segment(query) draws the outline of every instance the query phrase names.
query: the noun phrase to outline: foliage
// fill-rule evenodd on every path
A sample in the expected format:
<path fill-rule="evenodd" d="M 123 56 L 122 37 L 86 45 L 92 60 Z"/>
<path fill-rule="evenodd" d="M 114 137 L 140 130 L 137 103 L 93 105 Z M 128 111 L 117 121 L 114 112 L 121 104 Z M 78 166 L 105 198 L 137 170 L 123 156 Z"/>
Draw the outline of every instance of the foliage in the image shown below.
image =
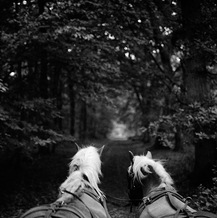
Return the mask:
<path fill-rule="evenodd" d="M 198 55 L 205 54 L 204 65 L 208 70 L 201 73 L 215 73 L 216 51 L 215 2 L 207 1 L 201 4 L 202 21 L 191 29 L 185 29 L 184 15 L 191 16 L 190 12 L 182 13 L 183 9 L 177 1 L 111 1 L 66 1 L 62 0 L 44 1 L 19 1 L 1 2 L 2 9 L 1 34 L 0 39 L 1 43 L 0 52 L 2 58 L 0 64 L 0 95 L 8 89 L 13 99 L 0 99 L 4 106 L 2 116 L 9 111 L 10 120 L 8 129 L 15 129 L 16 135 L 32 134 L 33 143 L 42 144 L 52 144 L 59 136 L 45 132 L 52 127 L 57 128 L 53 123 L 62 118 L 56 109 L 70 108 L 66 118 L 71 120 L 68 128 L 75 126 L 80 133 L 77 123 L 83 123 L 81 117 L 85 117 L 80 110 L 82 103 L 86 104 L 88 119 L 87 132 L 94 132 L 93 125 L 104 134 L 109 127 L 107 121 L 117 115 L 121 121 L 127 122 L 132 129 L 142 126 L 147 127 L 150 122 L 155 128 L 155 135 L 158 128 L 163 125 L 167 126 L 165 131 L 160 133 L 164 141 L 176 133 L 179 126 L 184 130 L 195 133 L 195 138 L 211 138 L 215 137 L 213 130 L 215 126 L 215 114 L 206 108 L 192 109 L 184 105 L 188 96 L 186 96 L 186 68 L 183 62 L 188 59 Z M 93 109 L 99 101 L 108 106 Z M 191 40 L 187 32 L 195 33 L 195 40 Z M 56 103 L 54 108 L 52 100 L 43 100 L 45 99 L 55 99 Z M 166 115 L 155 122 L 161 114 Z M 213 79 L 212 74 L 208 80 Z M 15 99 L 16 103 L 10 104 Z"/>
<path fill-rule="evenodd" d="M 195 195 L 193 195 L 194 202 L 196 203 L 197 209 L 208 211 L 212 212 L 216 214 L 217 212 L 217 170 L 216 165 L 213 170 L 214 172 L 213 182 L 213 186 L 208 188 L 201 185 L 199 186 L 197 191 Z"/>
<path fill-rule="evenodd" d="M 217 109 L 215 105 L 206 106 L 202 106 L 198 103 L 194 103 L 183 109 L 179 109 L 176 113 L 169 115 L 165 116 L 161 116 L 158 120 L 150 123 L 148 129 L 149 132 L 152 137 L 160 136 L 163 141 L 169 141 L 169 147 L 174 148 L 174 140 L 172 143 L 171 136 L 177 132 L 177 128 L 180 128 L 183 133 L 185 133 L 185 139 L 191 138 L 191 142 L 196 142 L 197 140 L 208 139 L 216 139 L 217 117 Z"/>
<path fill-rule="evenodd" d="M 31 159 L 33 154 L 38 151 L 41 147 L 47 147 L 54 146 L 65 141 L 74 141 L 73 137 L 64 136 L 63 134 L 59 133 L 57 127 L 55 130 L 55 126 L 54 120 L 61 118 L 60 114 L 55 108 L 53 104 L 51 99 L 44 100 L 42 99 L 35 99 L 31 101 L 16 101 L 10 104 L 10 106 L 4 105 L 0 106 L 0 142 L 1 154 L 6 158 L 8 154 L 12 159 L 14 158 L 18 161 L 22 161 L 27 158 L 27 159 Z"/>
<path fill-rule="evenodd" d="M 158 120 L 150 123 L 147 130 L 149 132 L 150 136 L 156 139 L 158 138 L 162 144 L 164 146 L 173 149 L 175 146 L 175 135 L 177 131 L 177 124 L 172 116 L 161 116 Z"/>
<path fill-rule="evenodd" d="M 216 132 L 215 130 L 217 126 L 217 110 L 216 106 L 203 107 L 199 104 L 195 104 L 190 107 L 192 113 L 187 115 L 188 122 L 192 124 L 194 128 L 195 133 L 195 137 L 198 139 L 216 139 Z"/>

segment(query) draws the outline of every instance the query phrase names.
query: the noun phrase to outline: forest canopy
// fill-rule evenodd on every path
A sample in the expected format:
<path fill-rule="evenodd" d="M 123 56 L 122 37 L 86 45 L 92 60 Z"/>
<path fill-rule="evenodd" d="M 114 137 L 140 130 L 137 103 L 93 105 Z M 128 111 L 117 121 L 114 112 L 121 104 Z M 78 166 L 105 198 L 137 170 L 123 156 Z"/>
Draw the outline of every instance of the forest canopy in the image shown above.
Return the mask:
<path fill-rule="evenodd" d="M 62 141 L 74 141 L 78 139 L 107 137 L 114 121 L 126 124 L 128 129 L 136 133 L 142 128 L 149 129 L 153 127 L 158 128 L 162 123 L 168 125 L 169 131 L 160 135 L 166 137 L 172 132 L 178 135 L 184 130 L 188 129 L 195 139 L 215 138 L 216 116 L 216 61 L 217 9 L 215 1 L 210 0 L 206 1 L 158 0 L 103 1 L 94 0 L 90 1 L 40 0 L 0 0 L 0 26 L 1 30 L 0 45 L 0 96 L 1 148 L 5 150 L 25 148 L 31 149 L 36 145 L 52 145 Z M 180 147 L 180 140 L 174 142 L 176 147 Z"/>

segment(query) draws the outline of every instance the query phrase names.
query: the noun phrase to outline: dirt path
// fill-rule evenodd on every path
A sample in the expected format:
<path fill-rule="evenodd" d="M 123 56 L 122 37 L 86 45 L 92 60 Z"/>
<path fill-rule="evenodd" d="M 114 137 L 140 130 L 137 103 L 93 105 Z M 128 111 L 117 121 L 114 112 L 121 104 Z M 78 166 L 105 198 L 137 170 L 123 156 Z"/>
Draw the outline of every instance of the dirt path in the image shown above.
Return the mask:
<path fill-rule="evenodd" d="M 129 160 L 129 150 L 134 151 L 139 147 L 143 146 L 142 145 L 141 143 L 137 145 L 137 144 L 132 145 L 131 143 L 123 141 L 114 141 L 108 143 L 105 148 L 102 157 L 102 163 L 103 161 L 102 169 L 103 175 L 101 188 L 109 195 L 113 195 L 114 197 L 118 197 L 127 198 L 127 181 L 126 177 L 127 169 L 130 163 Z"/>
<path fill-rule="evenodd" d="M 102 170 L 103 176 L 101 179 L 100 189 L 104 192 L 107 197 L 107 204 L 109 212 L 112 218 L 127 218 L 125 217 L 134 218 L 135 216 L 135 208 L 133 208 L 133 212 L 130 212 L 130 206 L 128 200 L 127 178 L 126 177 L 127 169 L 129 165 L 129 150 L 130 150 L 136 153 L 137 152 L 144 149 L 144 145 L 140 142 L 138 143 L 127 141 L 111 141 L 108 140 L 104 141 L 100 141 L 92 142 L 95 146 L 100 147 L 103 145 L 106 145 L 103 151 L 102 158 Z M 67 156 L 74 155 L 75 150 L 70 146 L 66 146 L 61 149 L 62 153 L 67 153 Z M 83 144 L 88 144 L 87 142 Z"/>
<path fill-rule="evenodd" d="M 134 218 L 135 216 L 135 207 L 131 213 L 130 210 L 130 206 L 128 200 L 128 187 L 126 173 L 127 173 L 127 169 L 130 163 L 129 158 L 129 150 L 135 153 L 141 153 L 144 149 L 144 145 L 140 142 L 120 141 L 122 140 L 116 141 L 111 141 L 108 140 L 104 141 L 97 141 L 93 143 L 95 146 L 100 147 L 103 145 L 106 145 L 103 151 L 102 158 L 102 170 L 103 176 L 101 179 L 100 189 L 106 194 L 107 198 L 107 204 L 109 212 L 112 218 L 127 218 L 125 217 Z M 66 149 L 70 152 L 71 148 L 63 148 Z"/>
<path fill-rule="evenodd" d="M 135 212 L 130 213 L 130 205 L 127 205 L 128 201 L 128 187 L 126 175 L 127 173 L 127 169 L 130 163 L 129 158 L 129 150 L 135 152 L 139 150 L 143 149 L 144 145 L 141 143 L 132 143 L 128 141 L 112 141 L 107 144 L 103 153 L 102 158 L 103 165 L 102 168 L 103 176 L 102 180 L 101 188 L 107 196 L 108 209 L 112 218 L 129 217 L 135 217 Z"/>
<path fill-rule="evenodd" d="M 39 156 L 30 164 L 25 165 L 23 168 L 16 169 L 10 168 L 4 170 L 3 180 L 0 181 L 0 185 L 5 188 L 2 192 L 2 202 L 0 198 L 0 218 L 7 217 L 15 218 L 22 214 L 24 211 L 37 205 L 47 204 L 56 200 L 58 195 L 58 188 L 62 182 L 66 179 L 68 171 L 68 164 L 72 156 L 75 154 L 76 150 L 75 146 L 69 144 L 67 145 L 62 145 L 58 147 L 55 154 L 43 156 Z M 145 150 L 145 145 L 139 142 L 121 141 L 105 141 L 90 142 L 100 148 L 104 143 L 106 145 L 102 155 L 102 168 L 103 178 L 101 178 L 100 188 L 103 190 L 107 197 L 107 201 L 109 212 L 112 218 L 118 218 L 135 217 L 135 207 L 133 213 L 130 213 L 130 207 L 128 204 L 128 187 L 126 175 L 128 167 L 130 163 L 129 158 L 129 150 L 136 154 L 142 154 Z M 167 153 L 160 151 L 153 151 L 155 157 L 162 157 L 168 159 L 173 168 L 181 164 L 182 168 L 185 161 L 180 154 L 172 153 L 171 152 Z"/>

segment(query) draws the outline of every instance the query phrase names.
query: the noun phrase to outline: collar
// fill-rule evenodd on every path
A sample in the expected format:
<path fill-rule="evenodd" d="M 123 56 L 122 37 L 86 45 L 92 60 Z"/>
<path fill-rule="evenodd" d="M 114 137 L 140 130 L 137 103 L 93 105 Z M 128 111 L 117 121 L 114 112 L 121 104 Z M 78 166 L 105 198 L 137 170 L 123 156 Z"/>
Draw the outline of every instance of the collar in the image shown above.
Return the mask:
<path fill-rule="evenodd" d="M 139 207 L 139 211 L 144 210 L 145 207 L 151 204 L 161 198 L 165 196 L 167 196 L 169 200 L 169 202 L 173 203 L 173 199 L 174 197 L 178 199 L 183 202 L 186 202 L 186 199 L 184 198 L 176 192 L 176 190 L 171 186 L 165 186 L 167 187 L 163 187 L 152 190 L 149 194 L 142 199 L 142 203 Z"/>

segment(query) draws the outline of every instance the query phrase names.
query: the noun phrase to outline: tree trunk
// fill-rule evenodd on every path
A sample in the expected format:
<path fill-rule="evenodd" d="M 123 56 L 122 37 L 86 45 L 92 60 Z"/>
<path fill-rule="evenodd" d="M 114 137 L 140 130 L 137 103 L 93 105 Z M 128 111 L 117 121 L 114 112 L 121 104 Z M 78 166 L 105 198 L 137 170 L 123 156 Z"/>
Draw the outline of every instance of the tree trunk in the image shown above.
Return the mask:
<path fill-rule="evenodd" d="M 202 184 L 206 186 L 212 186 L 213 184 L 212 177 L 214 176 L 213 173 L 212 168 L 213 170 L 213 165 L 216 164 L 217 158 L 217 151 L 216 149 L 217 145 L 216 140 L 212 139 L 205 139 L 201 140 L 197 140 L 199 141 L 195 144 L 195 157 L 196 155 L 194 170 L 191 181 L 194 186 L 198 186 L 198 185 Z"/>
<path fill-rule="evenodd" d="M 23 97 L 23 88 L 22 73 L 22 63 L 20 60 L 17 64 L 17 68 L 18 80 L 18 88 L 17 86 L 19 93 L 20 97 Z"/>
<path fill-rule="evenodd" d="M 84 101 L 82 101 L 81 104 L 80 116 L 79 123 L 79 136 L 81 140 L 82 140 L 86 139 L 87 133 L 87 111 L 86 102 Z"/>
<path fill-rule="evenodd" d="M 62 107 L 62 81 L 60 76 L 61 74 L 61 65 L 57 63 L 56 63 L 54 67 L 54 69 L 52 79 L 52 95 L 55 100 L 56 98 L 56 106 L 59 111 L 61 111 Z M 61 118 L 57 118 L 55 121 L 56 125 L 58 126 L 61 131 L 62 128 L 62 120 Z"/>
<path fill-rule="evenodd" d="M 68 72 L 68 85 L 69 91 L 70 107 L 70 134 L 74 136 L 75 134 L 75 105 L 76 107 L 75 100 L 76 95 L 75 97 L 74 83 L 72 81 L 70 72 Z"/>
<path fill-rule="evenodd" d="M 46 0 L 38 0 L 38 4 L 39 14 L 42 14 L 44 12 L 44 8 L 46 3 Z"/>
<path fill-rule="evenodd" d="M 174 151 L 182 151 L 183 149 L 183 142 L 182 137 L 183 139 L 182 132 L 182 131 L 179 125 L 176 126 L 175 139 L 175 144 Z"/>
<path fill-rule="evenodd" d="M 46 51 L 42 51 L 41 58 L 41 64 L 40 81 L 40 97 L 45 98 L 43 99 L 47 99 L 48 97 L 48 69 L 47 64 L 48 66 L 47 59 L 47 55 Z"/>
<path fill-rule="evenodd" d="M 35 89 L 35 83 L 34 85 L 35 79 L 35 74 L 33 68 L 33 63 L 32 61 L 28 61 L 28 94 L 27 94 L 29 99 L 32 99 L 34 97 L 33 94 L 36 90 Z"/>
<path fill-rule="evenodd" d="M 39 73 L 40 69 L 40 65 L 37 59 L 36 61 L 35 59 L 34 64 L 34 74 L 31 79 L 33 79 L 31 80 L 35 82 L 33 84 L 35 85 L 34 89 L 35 87 L 35 91 L 33 91 L 34 95 L 33 97 L 37 97 L 36 98 L 40 97 L 40 86 L 39 88 L 40 80 L 40 75 Z"/>
<path fill-rule="evenodd" d="M 189 1 L 181 0 L 181 7 L 183 19 L 183 27 L 185 34 L 185 39 L 188 43 L 189 47 L 189 54 L 186 54 L 187 58 L 183 61 L 185 69 L 183 73 L 184 77 L 184 85 L 186 92 L 186 99 L 188 104 L 196 102 L 200 102 L 202 103 L 206 101 L 209 91 L 209 87 L 206 70 L 206 61 L 203 55 L 200 50 L 194 42 L 197 41 L 197 37 L 199 34 L 200 29 L 198 27 L 201 23 L 201 0 L 195 0 Z M 205 183 L 208 179 L 210 182 L 212 168 L 215 163 L 216 155 L 216 143 L 212 140 L 207 140 L 199 140 L 195 145 L 195 163 L 192 182 L 196 184 Z"/>
<path fill-rule="evenodd" d="M 172 45 L 170 40 L 167 36 L 167 40 L 160 30 L 160 28 L 159 28 L 162 24 L 156 16 L 155 9 L 154 11 L 155 6 L 153 1 L 149 1 L 147 5 L 149 13 L 151 23 L 153 31 L 153 36 L 156 45 L 159 50 L 159 63 L 157 63 L 158 61 L 152 54 L 151 56 L 154 60 L 154 61 L 161 72 L 167 85 L 167 92 L 164 96 L 166 104 L 165 105 L 163 112 L 164 115 L 170 114 L 171 112 L 170 110 L 172 102 L 171 93 L 172 88 L 173 72 L 170 59 L 171 59 L 171 49 Z"/>
<path fill-rule="evenodd" d="M 194 38 L 194 34 L 197 32 L 195 31 L 197 26 L 201 21 L 201 0 L 193 0 L 189 1 L 185 0 L 179 0 L 181 7 L 182 18 L 182 22 L 185 34 L 185 38 L 188 40 L 192 40 Z"/>
<path fill-rule="evenodd" d="M 207 99 L 209 91 L 208 76 L 206 72 L 205 65 L 204 61 L 203 61 L 202 57 L 198 56 L 196 56 L 191 59 L 185 60 L 184 59 L 185 71 L 183 75 L 184 77 L 184 85 L 186 92 L 186 99 L 188 103 L 199 102 L 203 102 Z"/>

